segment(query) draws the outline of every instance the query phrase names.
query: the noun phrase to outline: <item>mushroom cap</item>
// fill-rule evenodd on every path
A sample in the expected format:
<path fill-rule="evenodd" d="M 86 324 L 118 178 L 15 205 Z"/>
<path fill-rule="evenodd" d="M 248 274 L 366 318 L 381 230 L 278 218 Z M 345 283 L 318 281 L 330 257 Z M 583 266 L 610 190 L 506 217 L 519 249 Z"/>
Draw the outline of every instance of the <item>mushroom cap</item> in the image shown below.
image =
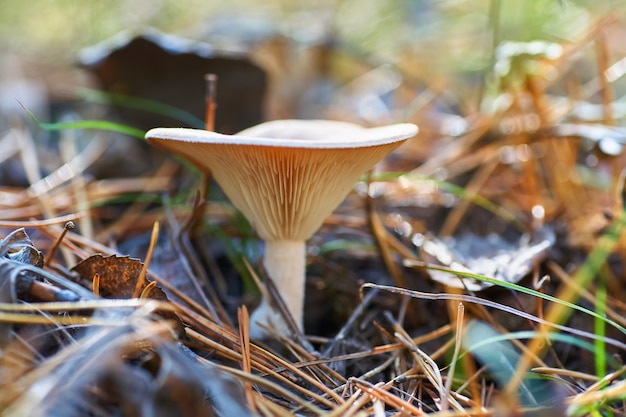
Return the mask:
<path fill-rule="evenodd" d="M 326 217 L 340 204 L 363 172 L 371 168 L 389 152 L 417 133 L 417 126 L 407 123 L 371 128 L 366 128 L 351 123 L 322 120 L 280 120 L 260 124 L 234 135 L 225 135 L 204 130 L 176 128 L 159 128 L 148 131 L 145 136 L 149 143 L 184 157 L 206 172 L 210 171 L 230 201 L 246 216 L 263 240 L 306 240 L 319 228 Z"/>

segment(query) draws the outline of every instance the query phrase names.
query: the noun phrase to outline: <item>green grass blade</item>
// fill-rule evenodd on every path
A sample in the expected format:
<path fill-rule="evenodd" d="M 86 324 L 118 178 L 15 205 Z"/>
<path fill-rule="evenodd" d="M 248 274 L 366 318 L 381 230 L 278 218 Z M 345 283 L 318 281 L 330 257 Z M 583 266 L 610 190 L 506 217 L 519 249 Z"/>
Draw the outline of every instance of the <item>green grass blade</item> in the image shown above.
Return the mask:
<path fill-rule="evenodd" d="M 45 123 L 38 120 L 33 113 L 23 106 L 22 106 L 31 118 L 41 129 L 49 131 L 55 131 L 77 129 L 102 130 L 115 132 L 142 139 L 144 139 L 145 133 L 143 130 L 135 128 L 131 126 L 104 120 L 83 120 L 67 122 L 49 123 Z"/>
<path fill-rule="evenodd" d="M 526 287 L 473 273 L 461 271 L 457 271 L 449 268 L 417 261 L 408 260 L 404 263 L 410 266 L 418 266 L 430 269 L 449 273 L 457 276 L 471 278 L 509 289 L 509 290 L 516 291 L 544 299 L 548 301 L 560 304 L 570 308 L 570 309 L 579 311 L 601 320 L 617 329 L 626 335 L 626 329 L 618 323 L 605 317 L 600 316 L 595 312 L 573 303 L 562 300 L 557 298 Z"/>
<path fill-rule="evenodd" d="M 606 344 L 603 337 L 606 335 L 606 325 L 603 320 L 594 317 L 594 332 L 599 338 L 594 340 L 595 349 L 595 353 L 594 357 L 595 361 L 596 376 L 600 379 L 604 377 L 607 373 L 606 366 Z M 601 274 L 598 281 L 595 299 L 595 311 L 600 317 L 605 317 L 607 296 L 606 279 L 605 274 Z"/>

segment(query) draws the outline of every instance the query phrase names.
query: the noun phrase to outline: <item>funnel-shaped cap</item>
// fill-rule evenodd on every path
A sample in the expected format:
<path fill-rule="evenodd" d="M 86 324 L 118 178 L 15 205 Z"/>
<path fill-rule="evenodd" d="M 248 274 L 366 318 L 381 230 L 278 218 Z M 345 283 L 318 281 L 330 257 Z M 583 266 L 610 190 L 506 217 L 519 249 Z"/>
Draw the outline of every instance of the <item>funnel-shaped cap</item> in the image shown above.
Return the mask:
<path fill-rule="evenodd" d="M 258 125 L 234 135 L 224 135 L 204 130 L 157 128 L 146 133 L 147 142 L 187 158 L 202 170 L 210 171 L 229 199 L 246 216 L 262 239 L 271 241 L 284 240 L 306 240 L 319 228 L 324 220 L 341 202 L 361 175 L 371 168 L 389 152 L 417 133 L 417 127 L 412 124 L 398 124 L 367 129 L 351 123 L 318 120 L 279 120 Z"/>

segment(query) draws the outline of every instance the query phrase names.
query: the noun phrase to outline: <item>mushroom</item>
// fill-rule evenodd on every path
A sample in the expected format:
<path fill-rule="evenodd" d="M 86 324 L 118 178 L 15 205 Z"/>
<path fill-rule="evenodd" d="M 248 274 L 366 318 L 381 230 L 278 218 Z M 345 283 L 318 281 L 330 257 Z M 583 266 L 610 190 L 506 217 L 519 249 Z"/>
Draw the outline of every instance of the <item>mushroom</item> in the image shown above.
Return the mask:
<path fill-rule="evenodd" d="M 350 123 L 325 120 L 278 120 L 260 124 L 234 135 L 226 135 L 204 130 L 177 128 L 155 128 L 145 134 L 149 143 L 184 157 L 204 171 L 210 171 L 228 198 L 247 218 L 265 243 L 264 266 L 277 288 L 296 324 L 302 329 L 305 280 L 305 241 L 317 231 L 325 219 L 343 200 L 359 177 L 405 140 L 417 133 L 417 126 L 407 123 L 369 128 Z M 251 337 L 264 337 L 263 325 L 272 328 L 285 335 L 289 334 L 280 314 L 271 307 L 265 296 L 251 317 Z"/>

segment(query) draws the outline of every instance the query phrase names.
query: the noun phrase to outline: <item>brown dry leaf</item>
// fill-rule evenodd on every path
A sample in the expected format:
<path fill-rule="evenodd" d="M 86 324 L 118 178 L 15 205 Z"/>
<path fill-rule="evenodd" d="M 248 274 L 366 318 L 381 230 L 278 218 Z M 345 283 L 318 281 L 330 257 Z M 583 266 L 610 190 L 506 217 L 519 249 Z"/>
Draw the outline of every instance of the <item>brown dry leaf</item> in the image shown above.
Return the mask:
<path fill-rule="evenodd" d="M 472 234 L 465 234 L 458 237 L 448 237 L 440 239 L 430 235 L 419 235 L 420 239 L 415 239 L 415 244 L 420 250 L 421 256 L 424 260 L 433 264 L 450 267 L 456 270 L 486 276 L 506 283 L 516 283 L 529 274 L 535 266 L 542 262 L 547 256 L 555 241 L 554 232 L 548 226 L 538 230 L 532 235 L 526 234 L 520 237 L 520 242 L 510 242 L 500 235 L 492 234 L 485 236 L 479 236 Z M 455 288 L 465 288 L 471 291 L 480 291 L 492 286 L 492 283 L 479 281 L 471 278 L 460 278 L 445 272 L 430 269 L 429 273 L 434 280 Z"/>
<path fill-rule="evenodd" d="M 143 263 L 139 260 L 128 257 L 124 257 L 113 255 L 107 257 L 96 254 L 78 263 L 72 270 L 78 273 L 81 279 L 89 283 L 90 285 L 95 275 L 99 275 L 99 295 L 105 298 L 121 298 L 123 299 L 132 298 L 139 277 L 143 267 Z M 168 301 L 167 296 L 160 287 L 154 286 L 147 295 L 149 298 Z M 142 292 L 150 282 L 147 278 L 141 287 Z"/>
<path fill-rule="evenodd" d="M 137 288 L 137 283 L 144 265 L 139 259 L 135 259 L 125 256 L 112 255 L 107 257 L 97 254 L 80 262 L 71 270 L 79 274 L 81 281 L 90 288 L 96 276 L 98 284 L 98 295 L 103 298 L 118 299 L 127 299 L 134 298 L 134 294 Z M 146 277 L 138 288 L 141 298 L 147 298 L 165 301 L 170 301 L 162 289 Z M 184 326 L 181 320 L 175 313 L 168 311 L 162 311 L 158 313 L 164 319 L 172 321 L 176 334 L 182 335 Z"/>
<path fill-rule="evenodd" d="M 166 115 L 147 110 L 148 105 L 144 103 L 144 110 L 121 107 L 117 109 L 122 118 L 133 125 L 145 129 L 157 126 L 178 126 L 183 122 L 186 126 L 204 126 L 200 117 L 205 113 L 205 74 L 212 73 L 218 76 L 217 93 L 219 100 L 219 110 L 216 114 L 215 129 L 220 132 L 233 133 L 258 123 L 262 120 L 262 106 L 266 85 L 266 74 L 242 54 L 218 51 L 207 44 L 161 33 L 153 29 L 134 37 L 128 33 L 121 33 L 114 38 L 87 49 L 81 55 L 81 61 L 96 77 L 105 91 L 114 94 L 123 94 L 134 98 L 151 100 L 168 105 L 188 113 L 183 121 L 169 116 L 175 112 L 170 109 Z M 189 115 L 195 116 L 198 120 L 190 120 Z"/>

